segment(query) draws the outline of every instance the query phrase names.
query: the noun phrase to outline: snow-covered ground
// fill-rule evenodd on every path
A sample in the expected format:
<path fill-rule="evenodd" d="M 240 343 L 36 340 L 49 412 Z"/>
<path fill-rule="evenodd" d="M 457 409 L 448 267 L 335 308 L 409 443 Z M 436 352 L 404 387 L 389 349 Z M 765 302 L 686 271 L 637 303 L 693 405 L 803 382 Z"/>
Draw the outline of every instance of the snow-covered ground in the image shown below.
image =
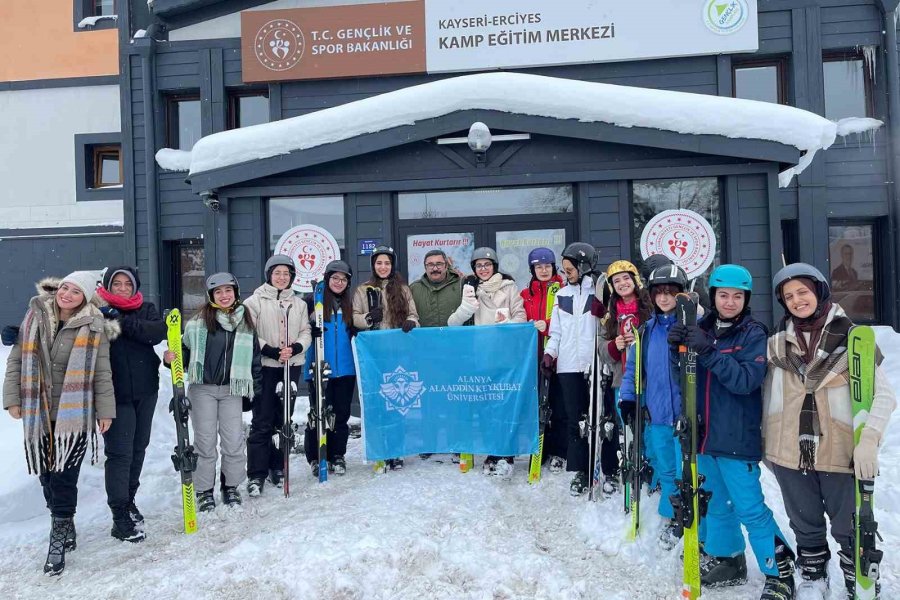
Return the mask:
<path fill-rule="evenodd" d="M 166 409 L 171 389 L 165 377 L 137 503 L 146 516 L 147 541 L 136 545 L 116 541 L 108 535 L 111 521 L 105 502 L 102 465 L 84 465 L 79 486 L 78 549 L 67 556 L 67 569 L 61 578 L 47 578 L 40 572 L 47 548 L 49 519 L 37 480 L 24 472 L 21 423 L 0 415 L 0 598 L 202 598 L 455 599 L 572 598 L 663 599 L 680 597 L 680 563 L 677 550 L 667 554 L 656 547 L 656 497 L 644 502 L 642 535 L 636 543 L 624 542 L 626 523 L 620 496 L 594 504 L 568 496 L 569 476 L 547 474 L 538 486 L 527 485 L 525 460 L 517 461 L 514 479 L 502 482 L 476 473 L 462 474 L 448 461 L 408 459 L 405 470 L 376 477 L 362 461 L 361 440 L 350 440 L 348 474 L 320 485 L 313 480 L 301 457 L 294 457 L 293 497 L 284 500 L 280 490 L 269 488 L 261 499 L 245 499 L 242 509 L 217 508 L 216 513 L 201 516 L 199 533 L 188 537 L 182 533 L 179 481 L 169 459 L 174 440 L 174 427 Z M 883 598 L 900 598 L 900 410 L 882 449 L 876 511 L 884 541 Z M 900 334 L 880 327 L 878 340 L 887 357 L 885 367 L 896 390 L 900 388 Z M 738 600 L 758 598 L 763 578 L 752 560 L 749 584 L 725 590 L 704 590 L 703 598 Z M 783 531 L 792 538 L 774 477 L 764 474 L 765 493 Z M 835 559 L 831 565 L 832 581 L 842 581 Z M 831 600 L 843 599 L 842 586 L 834 585 Z M 8 349 L 0 349 L 0 364 L 4 364 Z"/>

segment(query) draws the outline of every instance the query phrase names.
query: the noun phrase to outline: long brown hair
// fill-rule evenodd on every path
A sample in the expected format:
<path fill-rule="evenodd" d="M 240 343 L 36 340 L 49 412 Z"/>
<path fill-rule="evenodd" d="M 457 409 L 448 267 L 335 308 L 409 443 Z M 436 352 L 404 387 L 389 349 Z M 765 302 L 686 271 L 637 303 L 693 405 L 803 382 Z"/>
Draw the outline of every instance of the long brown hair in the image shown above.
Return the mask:
<path fill-rule="evenodd" d="M 385 313 L 389 316 L 389 320 L 393 324 L 395 328 L 400 327 L 407 319 L 409 315 L 409 304 L 406 296 L 404 292 L 405 283 L 404 279 L 398 272 L 394 271 L 389 277 L 385 279 L 384 294 L 387 304 L 384 308 Z M 381 287 L 381 280 L 375 274 L 363 285 L 371 285 L 377 287 Z"/>
<path fill-rule="evenodd" d="M 618 336 L 619 319 L 617 302 L 621 297 L 613 290 L 609 297 L 609 303 L 604 332 L 605 339 L 612 340 Z M 635 281 L 635 294 L 637 298 L 638 306 L 638 316 L 640 323 L 645 323 L 651 317 L 653 304 L 650 295 L 646 288 L 638 288 Z"/>
<path fill-rule="evenodd" d="M 216 314 L 220 309 L 213 306 L 210 302 L 206 302 L 200 309 L 198 313 L 194 318 L 201 320 L 209 333 L 213 333 L 217 327 Z M 255 331 L 255 325 L 249 310 L 245 309 L 243 313 L 243 323 L 251 333 Z M 236 308 L 240 303 L 236 298 L 234 308 Z"/>
<path fill-rule="evenodd" d="M 352 338 L 357 332 L 352 320 L 353 310 L 352 305 L 351 282 L 348 277 L 348 283 L 343 293 L 339 297 L 332 291 L 326 279 L 324 287 L 323 303 L 324 307 L 324 321 L 333 321 L 335 312 L 334 314 L 335 299 L 338 298 L 340 309 L 343 315 L 343 322 Z"/>

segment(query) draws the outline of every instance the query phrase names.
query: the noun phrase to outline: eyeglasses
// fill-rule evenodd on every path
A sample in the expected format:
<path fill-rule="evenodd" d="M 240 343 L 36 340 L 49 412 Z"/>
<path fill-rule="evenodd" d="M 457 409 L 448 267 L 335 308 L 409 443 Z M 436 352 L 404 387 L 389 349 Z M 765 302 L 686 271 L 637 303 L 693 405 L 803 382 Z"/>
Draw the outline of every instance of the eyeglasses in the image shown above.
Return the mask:
<path fill-rule="evenodd" d="M 336 276 L 332 276 L 329 280 L 335 283 L 344 284 L 348 283 L 349 280 L 347 278 L 343 277 Z"/>
<path fill-rule="evenodd" d="M 447 266 L 447 262 L 435 262 L 433 263 L 427 263 L 426 262 L 425 267 L 429 269 L 441 269 Z"/>
<path fill-rule="evenodd" d="M 475 267 L 476 270 L 482 270 L 482 271 L 491 269 L 493 267 L 493 263 L 487 263 L 485 264 L 476 264 Z"/>

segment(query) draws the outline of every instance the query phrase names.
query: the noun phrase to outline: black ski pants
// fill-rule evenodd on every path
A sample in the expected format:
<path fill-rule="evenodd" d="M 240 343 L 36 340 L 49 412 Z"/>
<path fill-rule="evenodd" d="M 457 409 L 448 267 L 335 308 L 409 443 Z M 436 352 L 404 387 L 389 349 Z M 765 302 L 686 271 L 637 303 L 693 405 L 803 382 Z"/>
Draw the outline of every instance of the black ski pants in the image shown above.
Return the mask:
<path fill-rule="evenodd" d="M 335 417 L 334 430 L 327 433 L 327 458 L 330 462 L 334 457 L 343 457 L 346 453 L 349 430 L 348 422 L 351 414 L 351 404 L 356 383 L 356 375 L 331 378 L 326 383 L 325 404 L 331 406 Z M 318 441 L 314 423 L 308 422 L 304 438 L 304 446 L 306 457 L 308 462 L 318 461 Z M 310 406 L 314 407 L 317 400 L 316 390 L 313 383 L 309 381 L 309 398 Z"/>
<path fill-rule="evenodd" d="M 567 439 L 567 465 L 566 470 L 572 472 L 586 472 L 588 468 L 588 443 L 587 438 L 582 437 L 579 426 L 580 421 L 586 419 L 590 397 L 589 383 L 584 374 L 580 373 L 562 373 L 558 375 L 563 401 L 565 406 Z M 617 431 L 611 441 L 603 440 L 601 444 L 601 469 L 604 475 L 614 475 L 618 470 L 618 458 L 617 454 L 618 436 Z M 606 414 L 614 414 L 612 394 L 606 394 L 604 401 Z"/>
<path fill-rule="evenodd" d="M 87 435 L 82 435 L 75 445 L 69 459 L 61 472 L 44 472 L 39 477 L 46 504 L 52 516 L 60 518 L 73 518 L 76 511 L 78 490 L 77 486 L 81 467 L 87 448 Z M 49 447 L 49 438 L 45 438 L 42 451 Z"/>
<path fill-rule="evenodd" d="M 156 406 L 158 394 L 154 391 L 116 404 L 116 416 L 109 429 L 104 435 L 105 465 L 105 484 L 108 504 L 112 510 L 125 509 L 134 498 L 140 484 L 140 477 L 147 447 L 150 441 L 152 421 Z"/>
<path fill-rule="evenodd" d="M 562 390 L 558 375 L 554 374 L 550 379 L 549 402 L 551 413 L 549 422 L 545 429 L 544 451 L 543 456 L 544 460 L 548 460 L 552 455 L 567 459 L 568 437 L 567 425 L 568 420 L 562 394 Z"/>
<path fill-rule="evenodd" d="M 279 398 L 276 392 L 278 384 L 282 382 L 284 377 L 284 367 L 262 367 L 262 394 L 252 402 L 252 420 L 247 442 L 247 477 L 263 479 L 268 476 L 270 469 L 282 470 L 284 458 L 282 449 L 275 446 L 273 435 L 281 430 L 283 423 L 283 400 Z M 299 385 L 303 367 L 298 365 L 289 368 L 291 381 Z M 293 416 L 296 395 L 288 409 Z"/>

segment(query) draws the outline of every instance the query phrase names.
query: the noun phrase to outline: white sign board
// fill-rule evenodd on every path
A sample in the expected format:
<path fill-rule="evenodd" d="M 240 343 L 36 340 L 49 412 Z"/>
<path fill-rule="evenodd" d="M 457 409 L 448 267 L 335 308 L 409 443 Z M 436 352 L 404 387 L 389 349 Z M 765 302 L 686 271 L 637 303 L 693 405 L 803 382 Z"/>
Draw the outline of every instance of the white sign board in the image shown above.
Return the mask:
<path fill-rule="evenodd" d="M 461 233 L 443 233 L 411 235 L 407 237 L 408 280 L 410 283 L 420 278 L 424 273 L 424 258 L 427 252 L 435 249 L 444 251 L 452 264 L 451 268 L 459 269 L 463 274 L 471 271 L 470 266 L 471 258 L 474 251 L 474 232 L 463 232 Z"/>
<path fill-rule="evenodd" d="M 538 247 L 550 248 L 555 254 L 557 261 L 557 268 L 561 267 L 561 256 L 566 244 L 565 229 L 545 229 L 514 231 L 497 231 L 496 240 L 500 272 L 513 276 L 519 289 L 525 289 L 529 285 L 531 277 L 530 267 L 527 260 L 529 252 Z"/>
<path fill-rule="evenodd" d="M 693 211 L 685 209 L 665 210 L 654 216 L 643 229 L 640 242 L 641 257 L 646 260 L 651 255 L 662 254 L 684 269 L 689 279 L 693 279 L 703 274 L 714 261 L 717 244 L 713 228 L 705 218 Z"/>
<path fill-rule="evenodd" d="M 426 52 L 426 68 L 429 73 L 566 64 L 649 59 L 682 56 L 758 51 L 757 0 L 680 0 L 645 2 L 578 0 L 550 3 L 540 0 L 425 0 Z"/>
<path fill-rule="evenodd" d="M 334 237 L 327 230 L 314 225 L 307 224 L 294 227 L 286 231 L 280 238 L 274 249 L 274 254 L 281 254 L 289 256 L 295 261 L 296 275 L 292 288 L 298 292 L 312 292 L 315 282 L 324 276 L 325 268 L 329 262 L 340 258 L 340 248 Z"/>

